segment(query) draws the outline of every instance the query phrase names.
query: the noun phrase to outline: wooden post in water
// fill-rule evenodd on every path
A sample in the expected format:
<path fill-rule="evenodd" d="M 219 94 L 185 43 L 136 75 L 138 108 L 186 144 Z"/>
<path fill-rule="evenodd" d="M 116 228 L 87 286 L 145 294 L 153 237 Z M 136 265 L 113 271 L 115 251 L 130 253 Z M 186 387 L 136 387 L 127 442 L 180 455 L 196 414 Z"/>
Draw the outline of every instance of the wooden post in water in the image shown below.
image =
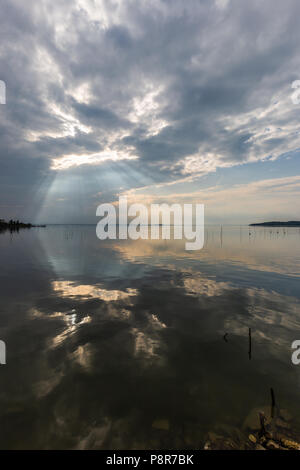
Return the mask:
<path fill-rule="evenodd" d="M 276 405 L 275 396 L 273 388 L 270 388 L 271 396 L 271 417 L 274 418 L 274 412 Z"/>
<path fill-rule="evenodd" d="M 249 328 L 249 351 L 248 349 L 249 360 L 251 360 L 252 354 L 252 341 L 251 332 L 251 328 Z"/>

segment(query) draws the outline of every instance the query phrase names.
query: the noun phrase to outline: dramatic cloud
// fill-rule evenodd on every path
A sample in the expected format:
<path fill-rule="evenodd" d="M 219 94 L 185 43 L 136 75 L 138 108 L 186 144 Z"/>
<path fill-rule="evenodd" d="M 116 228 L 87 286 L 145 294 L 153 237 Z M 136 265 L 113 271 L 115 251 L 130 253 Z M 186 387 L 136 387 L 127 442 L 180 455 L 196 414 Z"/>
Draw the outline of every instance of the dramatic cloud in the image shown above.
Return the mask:
<path fill-rule="evenodd" d="M 238 0 L 193 0 L 186 2 L 179 0 L 80 0 L 55 2 L 48 0 L 27 4 L 19 0 L 3 0 L 1 10 L 0 79 L 6 83 L 6 105 L 0 105 L 0 215 L 9 217 L 19 213 L 34 214 L 49 221 L 63 220 L 67 213 L 70 221 L 94 221 L 96 196 L 100 191 L 104 200 L 114 199 L 118 193 L 146 186 L 162 185 L 166 187 L 180 181 L 185 181 L 187 193 L 190 182 L 216 172 L 257 161 L 272 161 L 300 148 L 299 119 L 300 106 L 292 102 L 292 83 L 300 77 L 300 31 L 298 25 L 300 6 L 298 0 L 270 0 L 249 2 Z M 76 197 L 80 197 L 81 216 L 74 218 L 70 207 Z"/>

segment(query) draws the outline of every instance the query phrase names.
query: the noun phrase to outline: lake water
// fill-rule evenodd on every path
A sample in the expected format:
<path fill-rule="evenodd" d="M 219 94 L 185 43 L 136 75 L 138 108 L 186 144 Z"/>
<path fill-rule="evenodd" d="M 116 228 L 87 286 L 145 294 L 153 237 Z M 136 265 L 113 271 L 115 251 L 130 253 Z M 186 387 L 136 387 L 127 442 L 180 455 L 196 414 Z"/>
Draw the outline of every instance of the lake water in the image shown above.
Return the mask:
<path fill-rule="evenodd" d="M 300 279 L 300 230 L 291 228 L 279 229 L 236 227 L 205 227 L 205 247 L 201 251 L 186 252 L 183 241 L 101 241 L 97 239 L 94 226 L 50 226 L 0 234 L 1 273 L 0 338 L 6 342 L 8 364 L 0 366 L 0 448 L 36 448 L 40 449 L 85 448 L 123 449 L 202 448 L 208 432 L 234 433 L 242 429 L 246 417 L 253 408 L 270 404 L 270 386 L 274 389 L 277 403 L 292 414 L 295 428 L 300 427 L 300 367 L 291 363 L 291 343 L 300 337 L 299 283 Z M 249 327 L 252 332 L 251 355 L 249 355 Z"/>

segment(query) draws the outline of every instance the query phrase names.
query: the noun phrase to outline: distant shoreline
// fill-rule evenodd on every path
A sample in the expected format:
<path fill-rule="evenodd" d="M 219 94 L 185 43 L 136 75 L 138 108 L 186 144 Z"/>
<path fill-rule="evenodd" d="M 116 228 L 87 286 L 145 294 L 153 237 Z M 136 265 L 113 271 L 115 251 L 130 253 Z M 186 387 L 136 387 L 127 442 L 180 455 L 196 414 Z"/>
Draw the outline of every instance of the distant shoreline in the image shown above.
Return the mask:
<path fill-rule="evenodd" d="M 46 225 L 34 225 L 30 223 L 24 223 L 17 220 L 18 221 L 11 220 L 8 222 L 2 219 L 0 219 L 0 230 L 9 230 L 13 231 L 21 229 L 39 227 L 46 227 Z"/>
<path fill-rule="evenodd" d="M 248 225 L 251 226 L 255 226 L 274 227 L 300 227 L 300 221 L 291 221 L 285 222 L 271 221 L 273 222 L 254 223 Z"/>

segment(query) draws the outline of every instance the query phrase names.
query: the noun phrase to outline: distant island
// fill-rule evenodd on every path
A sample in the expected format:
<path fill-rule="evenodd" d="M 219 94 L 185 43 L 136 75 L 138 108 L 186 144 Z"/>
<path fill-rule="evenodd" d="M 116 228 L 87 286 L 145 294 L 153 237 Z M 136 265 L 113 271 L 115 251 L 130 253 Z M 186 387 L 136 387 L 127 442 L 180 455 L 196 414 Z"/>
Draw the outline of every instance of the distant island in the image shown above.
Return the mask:
<path fill-rule="evenodd" d="M 300 221 L 291 221 L 285 222 L 271 221 L 273 222 L 254 223 L 248 225 L 251 226 L 255 226 L 274 227 L 300 227 Z"/>
<path fill-rule="evenodd" d="M 21 222 L 18 220 L 9 220 L 8 222 L 3 219 L 0 219 L 0 231 L 9 230 L 14 231 L 18 231 L 19 229 L 37 227 L 45 227 L 45 225 L 34 225 L 30 223 L 25 223 Z"/>

